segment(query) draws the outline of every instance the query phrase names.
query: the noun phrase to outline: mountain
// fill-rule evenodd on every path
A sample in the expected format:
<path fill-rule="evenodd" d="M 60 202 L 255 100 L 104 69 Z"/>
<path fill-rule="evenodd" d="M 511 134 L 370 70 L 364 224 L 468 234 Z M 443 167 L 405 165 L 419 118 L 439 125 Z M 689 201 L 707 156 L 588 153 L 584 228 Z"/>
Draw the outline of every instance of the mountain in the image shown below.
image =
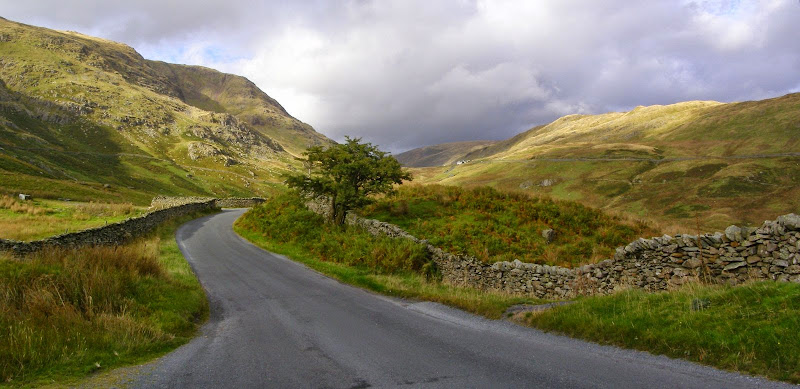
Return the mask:
<path fill-rule="evenodd" d="M 468 141 L 466 142 L 453 142 L 418 148 L 401 153 L 394 156 L 399 162 L 405 166 L 412 167 L 421 167 L 449 165 L 457 162 L 462 159 L 468 152 L 475 150 L 483 149 L 495 143 L 494 141 Z"/>
<path fill-rule="evenodd" d="M 153 194 L 186 195 L 257 195 L 266 193 L 280 178 L 281 172 L 298 168 L 296 158 L 310 145 L 331 144 L 331 140 L 290 115 L 282 106 L 246 78 L 198 66 L 179 65 L 147 60 L 127 45 L 73 32 L 62 32 L 17 23 L 0 18 L 0 191 L 7 193 L 26 192 L 45 197 L 70 197 L 78 199 L 131 199 L 145 203 Z"/>
<path fill-rule="evenodd" d="M 695 101 L 662 106 L 637 107 L 629 112 L 615 112 L 597 115 L 570 115 L 531 129 L 512 138 L 477 149 L 471 147 L 447 148 L 453 159 L 471 161 L 458 166 L 417 169 L 418 182 L 472 186 L 488 185 L 558 198 L 575 200 L 657 223 L 666 231 L 706 230 L 723 228 L 732 223 L 755 225 L 781 214 L 800 211 L 800 93 L 758 101 L 730 103 Z M 407 166 L 428 164 L 424 158 L 405 159 Z M 420 150 L 411 150 L 407 156 L 426 155 Z"/>

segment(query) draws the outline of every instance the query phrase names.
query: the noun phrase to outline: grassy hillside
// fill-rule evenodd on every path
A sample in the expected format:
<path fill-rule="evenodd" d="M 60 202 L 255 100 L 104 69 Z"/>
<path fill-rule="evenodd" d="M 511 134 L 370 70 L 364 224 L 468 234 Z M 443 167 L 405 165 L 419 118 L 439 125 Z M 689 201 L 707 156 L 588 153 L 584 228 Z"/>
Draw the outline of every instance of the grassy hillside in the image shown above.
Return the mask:
<path fill-rule="evenodd" d="M 295 156 L 309 145 L 331 142 L 290 115 L 274 100 L 245 78 L 195 66 L 176 65 L 146 60 L 129 46 L 71 32 L 60 32 L 16 23 L 0 18 L 0 178 L 0 193 L 30 192 L 37 196 L 111 200 L 132 199 L 138 203 L 146 202 L 153 194 L 248 195 L 267 193 L 282 171 L 295 168 Z"/>
<path fill-rule="evenodd" d="M 402 186 L 395 196 L 383 199 L 362 210 L 361 215 L 398 225 L 410 233 L 452 253 L 472 255 L 486 262 L 519 261 L 570 267 L 612 258 L 615 248 L 652 232 L 641 224 L 627 223 L 617 218 L 573 202 L 530 197 L 520 193 L 502 193 L 487 187 L 468 189 L 430 185 L 430 186 Z M 548 242 L 542 234 L 544 229 L 555 229 L 555 238 Z"/>
<path fill-rule="evenodd" d="M 415 172 L 419 182 L 469 186 L 488 185 L 504 189 L 522 190 L 534 195 L 547 195 L 559 199 L 572 200 L 654 221 L 666 232 L 706 231 L 723 228 L 733 223 L 754 225 L 781 214 L 800 211 L 800 93 L 761 101 L 724 104 L 715 102 L 688 102 L 665 106 L 638 107 L 630 112 L 595 115 L 570 115 L 485 148 L 463 153 L 472 162 L 458 166 L 419 169 Z"/>

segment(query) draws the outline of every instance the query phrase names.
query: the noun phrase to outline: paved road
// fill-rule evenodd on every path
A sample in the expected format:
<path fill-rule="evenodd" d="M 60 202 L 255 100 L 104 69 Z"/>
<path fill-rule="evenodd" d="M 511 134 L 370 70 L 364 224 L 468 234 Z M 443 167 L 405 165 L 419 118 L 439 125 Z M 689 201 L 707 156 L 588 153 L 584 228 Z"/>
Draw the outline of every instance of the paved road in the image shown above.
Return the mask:
<path fill-rule="evenodd" d="M 602 346 L 544 333 L 502 321 L 491 321 L 433 303 L 418 303 L 382 297 L 340 283 L 280 256 L 266 252 L 244 241 L 232 231 L 231 225 L 244 210 L 229 210 L 187 223 L 178 230 L 177 237 L 181 248 L 207 290 L 211 305 L 210 319 L 196 339 L 136 373 L 134 387 L 179 388 L 217 387 L 336 388 L 397 387 L 503 387 L 628 388 L 633 387 L 712 388 L 779 387 L 783 385 L 643 353 Z"/>

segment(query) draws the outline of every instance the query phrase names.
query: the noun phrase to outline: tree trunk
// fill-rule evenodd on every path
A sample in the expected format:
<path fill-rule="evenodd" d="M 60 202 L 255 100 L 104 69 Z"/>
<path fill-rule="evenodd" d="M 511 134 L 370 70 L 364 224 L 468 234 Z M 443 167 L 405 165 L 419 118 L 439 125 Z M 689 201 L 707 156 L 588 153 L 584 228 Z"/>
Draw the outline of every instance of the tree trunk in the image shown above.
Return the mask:
<path fill-rule="evenodd" d="M 337 218 L 337 206 L 336 197 L 334 194 L 331 198 L 330 205 L 330 211 L 329 220 L 335 224 L 336 224 Z"/>
<path fill-rule="evenodd" d="M 346 211 L 344 206 L 339 205 L 337 211 L 334 221 L 336 225 L 344 225 L 346 215 L 347 211 Z"/>

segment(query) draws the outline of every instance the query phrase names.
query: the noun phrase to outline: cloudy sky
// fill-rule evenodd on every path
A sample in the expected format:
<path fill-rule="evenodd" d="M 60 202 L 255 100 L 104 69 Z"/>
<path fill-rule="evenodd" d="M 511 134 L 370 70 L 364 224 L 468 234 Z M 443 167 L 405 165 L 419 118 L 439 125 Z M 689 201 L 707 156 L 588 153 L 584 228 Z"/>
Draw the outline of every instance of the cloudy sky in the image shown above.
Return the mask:
<path fill-rule="evenodd" d="M 627 110 L 639 105 L 666 104 L 688 100 L 738 101 L 767 98 L 800 91 L 800 1 L 796 0 L 650 0 L 520 1 L 444 0 L 332 0 L 328 1 L 162 0 L 111 1 L 107 0 L 0 0 L 1 17 L 56 29 L 67 29 L 128 43 L 149 59 L 207 66 L 248 77 L 295 116 L 338 141 L 345 135 L 358 136 L 395 152 L 423 145 L 452 141 L 504 138 L 567 114 Z"/>

